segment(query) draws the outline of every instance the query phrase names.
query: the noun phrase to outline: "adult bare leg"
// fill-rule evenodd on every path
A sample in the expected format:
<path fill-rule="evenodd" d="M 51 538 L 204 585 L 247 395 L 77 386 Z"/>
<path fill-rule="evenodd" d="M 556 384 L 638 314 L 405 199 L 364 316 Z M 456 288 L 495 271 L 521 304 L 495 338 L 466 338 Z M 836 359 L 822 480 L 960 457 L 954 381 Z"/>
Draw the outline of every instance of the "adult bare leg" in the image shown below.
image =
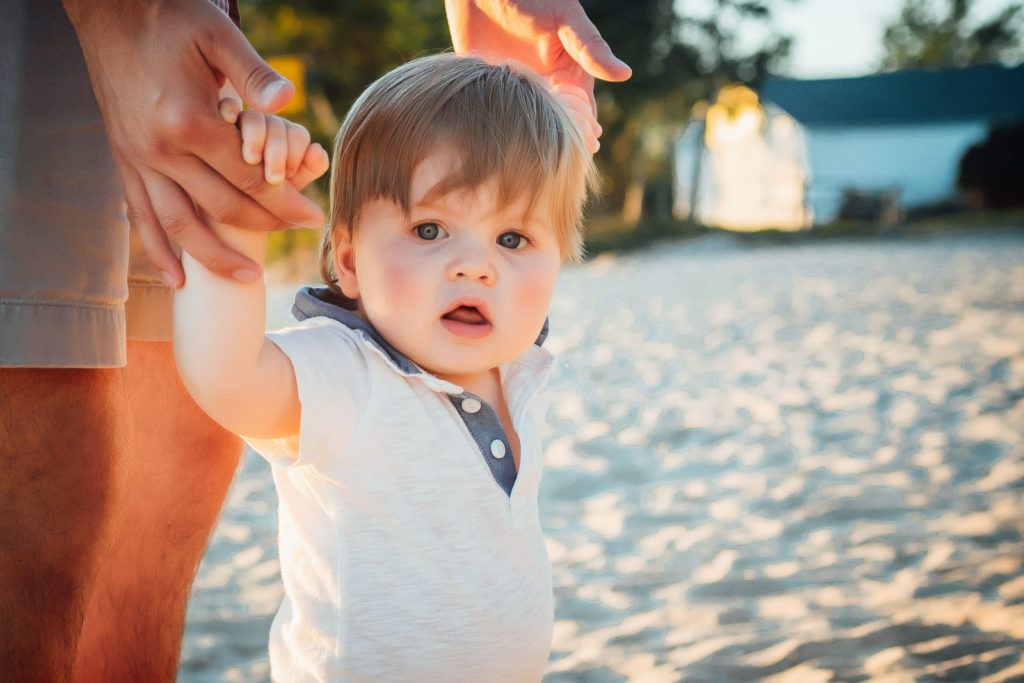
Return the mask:
<path fill-rule="evenodd" d="M 122 462 L 128 447 L 127 401 L 123 370 L 1 368 L 0 373 L 0 681 L 68 681 L 89 592 L 110 538 L 124 483 Z"/>
<path fill-rule="evenodd" d="M 129 460 L 127 500 L 112 550 L 102 566 L 87 610 L 75 670 L 75 681 L 173 681 L 177 669 L 189 590 L 241 455 L 241 440 L 217 426 L 193 403 L 177 375 L 170 342 L 129 342 L 126 380 L 131 407 L 131 456 Z"/>

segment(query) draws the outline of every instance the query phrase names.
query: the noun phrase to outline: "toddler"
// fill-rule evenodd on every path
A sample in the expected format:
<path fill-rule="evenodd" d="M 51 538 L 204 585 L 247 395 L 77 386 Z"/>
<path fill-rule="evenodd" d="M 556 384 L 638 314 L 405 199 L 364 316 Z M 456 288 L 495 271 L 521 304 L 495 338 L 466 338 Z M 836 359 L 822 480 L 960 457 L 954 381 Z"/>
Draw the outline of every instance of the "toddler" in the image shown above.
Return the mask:
<path fill-rule="evenodd" d="M 540 437 L 531 407 L 553 359 L 541 346 L 546 334 L 546 315 L 561 262 L 579 257 L 581 211 L 594 171 L 578 122 L 591 114 L 585 93 L 566 88 L 553 95 L 539 78 L 516 66 L 493 66 L 473 57 L 440 55 L 411 61 L 375 82 L 354 104 L 336 137 L 331 178 L 331 217 L 323 238 L 321 268 L 327 287 L 300 290 L 293 309 L 298 325 L 265 335 L 265 293 L 262 281 L 250 286 L 214 275 L 185 256 L 186 285 L 175 297 L 175 354 L 184 382 L 201 407 L 270 462 L 278 494 L 281 573 L 286 594 L 269 635 L 272 675 L 277 680 L 446 681 L 538 681 L 548 660 L 553 619 L 551 575 L 536 505 L 541 464 Z M 326 170 L 326 154 L 300 126 L 226 103 L 223 109 L 240 124 L 246 160 L 264 163 L 267 178 L 303 186 Z M 216 225 L 224 241 L 261 262 L 265 235 Z"/>

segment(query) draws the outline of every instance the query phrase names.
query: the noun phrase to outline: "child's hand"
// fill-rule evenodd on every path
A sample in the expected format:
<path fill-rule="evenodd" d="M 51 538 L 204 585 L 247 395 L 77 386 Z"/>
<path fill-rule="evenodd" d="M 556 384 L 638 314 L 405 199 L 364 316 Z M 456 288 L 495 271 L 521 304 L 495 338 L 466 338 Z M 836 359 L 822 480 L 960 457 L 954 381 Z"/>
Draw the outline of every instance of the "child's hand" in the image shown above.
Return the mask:
<path fill-rule="evenodd" d="M 559 84 L 552 87 L 555 96 L 563 106 L 581 133 L 589 151 L 592 154 L 596 153 L 600 146 L 598 139 L 602 132 L 602 128 L 595 119 L 589 97 L 587 92 L 581 88 L 565 84 Z"/>
<path fill-rule="evenodd" d="M 327 152 L 317 143 L 311 144 L 309 132 L 302 126 L 280 117 L 251 110 L 242 110 L 238 100 L 228 97 L 220 101 L 220 111 L 225 120 L 236 124 L 242 135 L 243 160 L 252 165 L 264 163 L 265 177 L 268 183 L 277 184 L 287 180 L 297 188 L 301 189 L 323 174 L 330 167 Z"/>

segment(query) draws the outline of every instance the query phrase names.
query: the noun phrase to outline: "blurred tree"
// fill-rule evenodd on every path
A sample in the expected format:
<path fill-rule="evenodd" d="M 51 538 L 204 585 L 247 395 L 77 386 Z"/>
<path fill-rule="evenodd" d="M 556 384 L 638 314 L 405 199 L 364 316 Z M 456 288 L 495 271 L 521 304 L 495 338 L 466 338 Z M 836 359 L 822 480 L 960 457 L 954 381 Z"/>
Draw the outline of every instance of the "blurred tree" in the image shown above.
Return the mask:
<path fill-rule="evenodd" d="M 341 119 L 351 104 L 371 82 L 389 70 L 423 53 L 435 53 L 452 47 L 441 0 L 239 0 L 243 31 L 258 52 L 265 56 L 293 55 L 302 59 L 305 71 L 307 111 L 290 117 L 307 126 L 314 139 L 330 150 Z M 290 230 L 271 234 L 268 246 L 268 262 L 297 253 L 306 256 L 315 251 L 320 236 L 311 230 Z M 326 208 L 327 180 L 326 176 L 309 187 L 309 193 Z"/>
<path fill-rule="evenodd" d="M 633 67 L 633 79 L 621 84 L 598 84 L 599 119 L 605 130 L 597 162 L 605 179 L 605 193 L 599 210 L 623 216 L 630 225 L 640 219 L 645 187 L 671 185 L 669 155 L 675 136 L 696 102 L 711 97 L 722 84 L 738 81 L 754 85 L 789 52 L 790 39 L 770 33 L 763 46 L 741 50 L 738 35 L 752 24 L 770 28 L 770 2 L 792 2 L 797 0 L 714 0 L 712 13 L 704 16 L 677 16 L 675 0 L 582 0 L 583 6 L 616 54 Z M 442 1 L 426 0 L 240 0 L 243 29 L 257 51 L 266 56 L 293 54 L 305 62 L 308 112 L 295 118 L 309 127 L 315 139 L 327 145 L 337 129 L 339 119 L 363 89 L 384 72 L 420 54 L 451 48 Z"/>
<path fill-rule="evenodd" d="M 905 0 L 898 18 L 883 31 L 884 54 L 881 65 L 883 69 L 926 66 L 961 66 L 1000 61 L 1008 61 L 1021 58 L 1021 21 L 1024 16 L 1024 7 L 1019 3 L 1010 4 L 997 14 L 970 26 L 972 0 L 947 0 L 947 13 L 940 17 L 934 10 L 934 2 L 927 0 Z"/>
<path fill-rule="evenodd" d="M 606 181 L 601 208 L 605 214 L 616 213 L 626 225 L 634 225 L 646 214 L 664 217 L 671 211 L 671 151 L 681 126 L 687 121 L 694 103 L 711 98 L 723 84 L 739 82 L 755 86 L 788 55 L 791 39 L 772 33 L 770 3 L 744 0 L 715 0 L 712 13 L 702 16 L 677 14 L 674 0 L 635 0 L 627 5 L 617 0 L 583 0 L 583 6 L 617 55 L 633 67 L 633 75 L 629 82 L 597 85 L 599 119 L 605 131 L 597 160 Z M 739 34 L 753 25 L 767 30 L 768 38 L 759 46 L 749 50 L 740 47 Z M 645 197 L 662 197 L 661 201 L 645 201 Z"/>
<path fill-rule="evenodd" d="M 957 185 L 973 208 L 1004 210 L 1024 206 L 1024 194 L 1021 190 L 1024 185 L 1024 121 L 1014 124 L 998 126 L 990 130 L 985 140 L 970 147 L 961 159 L 958 168 Z"/>
<path fill-rule="evenodd" d="M 340 117 L 367 85 L 387 71 L 422 53 L 439 51 L 451 47 L 442 3 L 436 0 L 348 0 L 341 2 L 330 0 L 240 0 L 243 31 L 259 53 L 268 56 L 288 54 L 300 57 L 305 65 L 309 107 L 306 117 L 296 117 L 309 128 L 316 139 L 324 143 L 332 139 L 337 129 Z"/>

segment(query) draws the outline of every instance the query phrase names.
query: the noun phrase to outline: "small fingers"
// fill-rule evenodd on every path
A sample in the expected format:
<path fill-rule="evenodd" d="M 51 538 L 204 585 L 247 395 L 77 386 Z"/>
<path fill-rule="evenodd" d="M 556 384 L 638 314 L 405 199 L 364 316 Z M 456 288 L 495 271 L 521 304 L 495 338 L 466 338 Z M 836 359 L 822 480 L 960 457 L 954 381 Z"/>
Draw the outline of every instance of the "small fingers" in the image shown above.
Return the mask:
<path fill-rule="evenodd" d="M 596 154 L 600 147 L 600 144 L 591 126 L 589 117 L 576 110 L 570 110 L 569 114 L 584 140 L 588 151 L 591 155 Z"/>
<path fill-rule="evenodd" d="M 266 116 L 266 144 L 263 151 L 264 175 L 267 182 L 274 185 L 279 184 L 284 181 L 286 172 L 289 151 L 288 146 L 288 134 L 286 122 L 278 116 Z"/>
<path fill-rule="evenodd" d="M 578 87 L 567 85 L 558 85 L 553 88 L 556 96 L 563 105 L 581 133 L 591 154 L 596 153 L 600 146 L 598 140 L 603 130 L 594 117 L 586 91 Z"/>
<path fill-rule="evenodd" d="M 235 124 L 242 109 L 242 105 L 238 100 L 231 98 L 225 98 L 220 100 L 218 107 L 221 115 L 227 123 Z"/>
<path fill-rule="evenodd" d="M 251 110 L 245 110 L 239 114 L 239 127 L 242 137 L 242 155 L 245 162 L 251 165 L 258 165 L 264 158 L 267 139 L 267 122 L 264 114 Z"/>
<path fill-rule="evenodd" d="M 592 117 L 596 118 L 597 113 L 596 100 L 594 96 L 594 78 L 580 68 L 576 64 L 573 68 L 557 70 L 548 76 L 548 81 L 555 90 L 561 87 L 572 87 L 583 93 L 583 97 L 590 107 Z"/>
<path fill-rule="evenodd" d="M 293 179 L 302 165 L 310 149 L 310 135 L 307 129 L 303 126 L 289 121 L 285 121 L 287 140 L 286 178 Z"/>
<path fill-rule="evenodd" d="M 301 189 L 326 172 L 329 167 L 329 161 L 328 154 L 319 143 L 315 143 L 310 146 L 307 149 L 301 165 L 293 177 L 290 179 L 296 188 Z"/>
<path fill-rule="evenodd" d="M 553 87 L 553 91 L 562 101 L 567 106 L 586 114 L 591 119 L 597 135 L 600 135 L 602 131 L 600 126 L 593 117 L 591 103 L 592 91 L 588 91 L 578 86 L 567 84 L 558 84 Z"/>
<path fill-rule="evenodd" d="M 238 128 L 226 123 L 217 112 L 213 117 L 197 116 L 179 153 L 165 158 L 156 170 L 172 179 L 194 199 L 195 203 L 214 216 L 217 221 L 253 230 L 275 230 L 289 225 L 322 226 L 324 218 L 322 210 L 288 183 L 273 185 L 267 183 L 261 162 L 266 132 L 259 141 L 259 125 L 266 125 L 263 113 L 246 110 L 241 113 Z M 258 141 L 260 154 L 255 164 L 248 163 L 242 150 Z M 248 139 L 243 146 L 238 130 L 246 128 L 243 134 Z M 257 123 L 255 134 L 246 127 Z"/>

